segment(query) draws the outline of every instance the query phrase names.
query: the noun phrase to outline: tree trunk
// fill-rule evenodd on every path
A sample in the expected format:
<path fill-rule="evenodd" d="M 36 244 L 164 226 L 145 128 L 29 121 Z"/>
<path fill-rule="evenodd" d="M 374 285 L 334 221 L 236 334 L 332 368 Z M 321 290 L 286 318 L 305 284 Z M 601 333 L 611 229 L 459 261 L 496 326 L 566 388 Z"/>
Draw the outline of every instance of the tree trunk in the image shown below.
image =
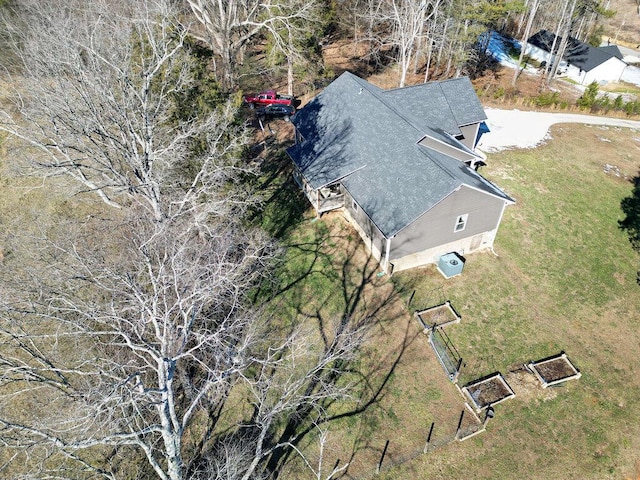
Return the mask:
<path fill-rule="evenodd" d="M 428 47 L 426 64 L 425 71 L 424 83 L 427 83 L 429 79 L 429 72 L 431 64 L 432 56 L 433 45 L 433 41 L 430 37 L 428 40 L 429 47 Z"/>
<path fill-rule="evenodd" d="M 158 405 L 158 412 L 162 429 L 162 435 L 166 454 L 167 468 L 167 473 L 170 480 L 183 480 L 183 463 L 181 449 L 181 443 L 182 433 L 175 414 L 175 404 L 173 380 L 175 372 L 175 360 L 166 358 L 158 359 L 158 383 L 159 389 L 162 393 L 162 400 Z"/>
<path fill-rule="evenodd" d="M 444 24 L 442 36 L 438 50 L 437 56 L 436 59 L 436 68 L 440 68 L 442 60 L 443 50 L 444 52 L 445 41 L 447 37 L 448 28 L 449 24 L 450 18 L 447 17 Z"/>
<path fill-rule="evenodd" d="M 417 74 L 419 67 L 419 60 L 420 60 L 423 47 L 424 37 L 423 39 L 424 31 L 424 21 L 421 25 L 419 33 L 417 40 L 416 50 L 415 52 L 414 59 L 413 74 Z"/>
<path fill-rule="evenodd" d="M 572 1 L 568 14 L 565 17 L 566 26 L 564 30 L 557 56 L 554 62 L 552 69 L 549 76 L 548 85 L 552 79 L 555 78 L 556 73 L 563 58 L 569 41 L 569 37 L 571 33 L 572 21 L 573 14 L 575 10 L 577 4 L 577 0 L 566 0 L 568 1 Z"/>
<path fill-rule="evenodd" d="M 546 75 L 546 85 L 549 86 L 555 74 L 556 66 L 556 62 L 558 62 L 558 56 L 556 51 L 556 47 L 558 40 L 561 36 L 561 32 L 565 19 L 565 15 L 569 0 L 565 0 L 563 4 L 563 8 L 562 13 L 558 19 L 558 23 L 556 29 L 554 33 L 554 39 L 551 47 L 549 53 L 549 60 L 546 65 L 544 74 Z"/>
<path fill-rule="evenodd" d="M 525 54 L 527 43 L 533 23 L 539 4 L 540 0 L 533 0 L 533 4 L 532 4 L 524 34 L 521 43 L 521 50 L 518 63 L 516 67 L 512 81 L 512 86 L 515 87 L 518 77 L 524 69 L 526 67 L 522 65 Z"/>
<path fill-rule="evenodd" d="M 293 60 L 291 55 L 287 55 L 287 91 L 288 95 L 293 96 L 294 74 L 294 67 Z"/>

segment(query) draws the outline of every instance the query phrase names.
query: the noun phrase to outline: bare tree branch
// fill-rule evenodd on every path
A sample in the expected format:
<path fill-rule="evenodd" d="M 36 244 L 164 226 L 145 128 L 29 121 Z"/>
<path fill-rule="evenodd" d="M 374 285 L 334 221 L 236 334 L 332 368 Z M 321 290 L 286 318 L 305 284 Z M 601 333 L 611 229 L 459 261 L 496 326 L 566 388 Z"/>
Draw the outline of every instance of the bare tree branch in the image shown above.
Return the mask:
<path fill-rule="evenodd" d="M 22 64 L 21 72 L 13 77 L 12 109 L 0 111 L 0 130 L 7 132 L 34 147 L 26 152 L 29 164 L 45 175 L 68 175 L 87 191 L 96 193 L 111 206 L 123 206 L 133 201 L 145 206 L 158 221 L 177 210 L 193 208 L 195 199 L 210 196 L 209 211 L 213 212 L 227 203 L 220 195 L 215 195 L 216 188 L 236 174 L 239 167 L 230 161 L 246 143 L 246 133 L 236 125 L 235 110 L 228 106 L 201 118 L 178 122 L 175 118 L 177 96 L 192 85 L 191 61 L 184 47 L 186 31 L 168 1 L 69 2 L 58 0 L 39 2 L 35 1 L 23 2 L 21 10 L 29 29 L 25 32 L 10 24 Z M 196 174 L 185 182 L 180 171 L 185 159 L 192 155 L 194 139 L 200 142 Z"/>
<path fill-rule="evenodd" d="M 205 28 L 206 34 L 201 37 L 221 60 L 220 80 L 228 88 L 235 86 L 235 72 L 236 64 L 246 45 L 260 34 L 267 32 L 271 34 L 277 49 L 289 57 L 295 57 L 298 53 L 295 40 L 303 37 L 309 30 L 310 25 L 318 22 L 318 9 L 315 1 L 303 0 L 269 0 L 265 1 L 251 0 L 247 1 L 229 0 L 222 2 L 215 0 L 187 0 L 196 19 Z"/>

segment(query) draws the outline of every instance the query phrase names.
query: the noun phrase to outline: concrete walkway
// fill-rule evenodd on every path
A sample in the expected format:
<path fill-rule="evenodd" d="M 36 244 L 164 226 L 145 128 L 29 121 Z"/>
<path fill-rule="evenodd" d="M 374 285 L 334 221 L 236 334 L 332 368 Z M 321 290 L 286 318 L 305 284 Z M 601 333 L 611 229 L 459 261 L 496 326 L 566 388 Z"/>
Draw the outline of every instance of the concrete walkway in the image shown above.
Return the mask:
<path fill-rule="evenodd" d="M 488 108 L 484 110 L 488 117 L 486 122 L 491 132 L 483 135 L 478 145 L 478 149 L 486 153 L 515 148 L 532 148 L 544 142 L 552 125 L 558 123 L 576 123 L 613 126 L 634 129 L 640 131 L 640 121 L 629 120 L 622 118 L 616 118 L 564 113 L 555 113 L 513 110 L 505 110 Z"/>

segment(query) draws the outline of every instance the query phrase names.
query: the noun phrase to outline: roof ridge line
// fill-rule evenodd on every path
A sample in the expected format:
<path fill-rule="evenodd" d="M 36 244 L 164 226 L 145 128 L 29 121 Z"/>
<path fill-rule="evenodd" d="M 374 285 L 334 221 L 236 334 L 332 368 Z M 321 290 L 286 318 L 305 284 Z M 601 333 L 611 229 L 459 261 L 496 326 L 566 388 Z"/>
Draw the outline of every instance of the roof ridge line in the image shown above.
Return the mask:
<path fill-rule="evenodd" d="M 383 94 L 389 91 L 402 89 L 403 88 L 409 88 L 407 87 L 400 87 L 393 89 L 389 90 L 385 90 L 372 84 L 366 80 L 351 74 L 353 77 L 357 78 L 366 84 L 374 87 L 380 90 L 380 92 L 373 91 L 369 89 L 366 90 L 370 93 L 378 100 L 389 110 L 393 112 L 394 114 L 400 118 L 415 131 L 420 135 L 424 136 L 426 133 L 419 128 L 404 115 L 401 113 L 388 102 L 383 98 Z M 419 138 L 416 143 L 420 140 Z M 451 107 L 447 104 L 449 108 Z"/>

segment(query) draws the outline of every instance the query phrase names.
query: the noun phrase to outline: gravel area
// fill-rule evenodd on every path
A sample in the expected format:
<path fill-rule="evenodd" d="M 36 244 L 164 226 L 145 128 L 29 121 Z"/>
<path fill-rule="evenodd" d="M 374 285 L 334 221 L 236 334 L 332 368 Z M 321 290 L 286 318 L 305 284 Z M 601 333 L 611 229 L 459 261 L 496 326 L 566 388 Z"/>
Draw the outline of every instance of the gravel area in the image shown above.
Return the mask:
<path fill-rule="evenodd" d="M 614 118 L 575 114 L 539 112 L 515 110 L 506 110 L 488 108 L 484 109 L 488 118 L 486 122 L 491 132 L 483 134 L 478 145 L 478 149 L 487 153 L 516 148 L 533 148 L 539 145 L 549 138 L 549 130 L 552 125 L 558 123 L 577 123 L 623 127 L 640 130 L 640 121 L 634 121 L 621 118 Z"/>

